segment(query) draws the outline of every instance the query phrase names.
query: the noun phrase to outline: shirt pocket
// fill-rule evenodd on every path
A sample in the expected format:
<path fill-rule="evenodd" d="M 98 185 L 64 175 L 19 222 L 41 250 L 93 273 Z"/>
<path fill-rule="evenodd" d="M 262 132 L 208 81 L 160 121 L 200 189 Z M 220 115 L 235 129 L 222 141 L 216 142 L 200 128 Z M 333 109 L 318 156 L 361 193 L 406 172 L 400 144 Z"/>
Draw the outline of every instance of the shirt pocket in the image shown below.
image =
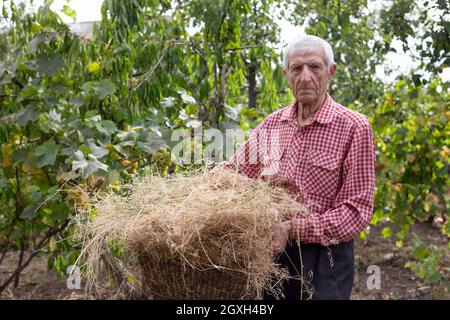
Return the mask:
<path fill-rule="evenodd" d="M 328 198 L 334 198 L 339 187 L 340 169 L 339 165 L 340 161 L 339 157 L 333 154 L 325 152 L 312 150 L 309 154 L 307 158 L 305 172 L 304 171 L 303 187 L 306 192 Z"/>

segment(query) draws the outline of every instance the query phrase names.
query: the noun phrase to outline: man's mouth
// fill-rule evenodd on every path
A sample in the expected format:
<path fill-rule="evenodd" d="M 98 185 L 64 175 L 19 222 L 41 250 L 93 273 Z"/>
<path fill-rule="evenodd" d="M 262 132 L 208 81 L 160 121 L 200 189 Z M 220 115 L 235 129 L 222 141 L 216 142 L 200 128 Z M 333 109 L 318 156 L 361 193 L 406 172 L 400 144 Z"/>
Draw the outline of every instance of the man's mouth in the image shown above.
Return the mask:
<path fill-rule="evenodd" d="M 310 88 L 302 88 L 298 89 L 298 92 L 306 92 L 311 93 L 316 92 L 316 89 Z"/>

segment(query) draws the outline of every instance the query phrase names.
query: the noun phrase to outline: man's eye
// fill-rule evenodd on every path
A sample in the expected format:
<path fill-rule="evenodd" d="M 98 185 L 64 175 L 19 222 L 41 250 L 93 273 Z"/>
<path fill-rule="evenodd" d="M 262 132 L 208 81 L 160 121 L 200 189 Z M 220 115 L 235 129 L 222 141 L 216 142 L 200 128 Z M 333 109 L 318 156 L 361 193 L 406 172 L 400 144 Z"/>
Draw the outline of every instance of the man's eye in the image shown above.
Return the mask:
<path fill-rule="evenodd" d="M 312 68 L 314 69 L 318 69 L 321 67 L 318 65 L 313 65 Z"/>

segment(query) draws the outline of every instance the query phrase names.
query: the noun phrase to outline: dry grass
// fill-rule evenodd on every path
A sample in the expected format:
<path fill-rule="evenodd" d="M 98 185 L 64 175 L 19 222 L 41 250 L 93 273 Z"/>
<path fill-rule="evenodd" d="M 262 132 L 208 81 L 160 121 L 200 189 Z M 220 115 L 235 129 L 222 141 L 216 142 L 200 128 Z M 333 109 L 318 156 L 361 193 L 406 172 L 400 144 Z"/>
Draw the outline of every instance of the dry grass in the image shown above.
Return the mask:
<path fill-rule="evenodd" d="M 273 225 L 283 220 L 291 212 L 304 211 L 304 207 L 281 189 L 263 181 L 253 180 L 231 171 L 201 172 L 187 176 L 177 175 L 169 177 L 149 176 L 124 187 L 123 192 L 127 195 L 108 194 L 100 196 L 94 203 L 96 214 L 80 219 L 81 233 L 84 240 L 82 255 L 85 265 L 88 287 L 92 292 L 105 270 L 102 258 L 112 244 L 122 250 L 119 259 L 113 259 L 123 272 L 122 278 L 135 280 L 127 284 L 146 298 L 167 299 L 226 299 L 259 298 L 263 288 L 276 294 L 280 292 L 277 285 L 287 274 L 274 263 L 274 256 L 270 246 L 270 232 Z M 110 295 L 117 294 L 121 289 L 116 287 Z"/>

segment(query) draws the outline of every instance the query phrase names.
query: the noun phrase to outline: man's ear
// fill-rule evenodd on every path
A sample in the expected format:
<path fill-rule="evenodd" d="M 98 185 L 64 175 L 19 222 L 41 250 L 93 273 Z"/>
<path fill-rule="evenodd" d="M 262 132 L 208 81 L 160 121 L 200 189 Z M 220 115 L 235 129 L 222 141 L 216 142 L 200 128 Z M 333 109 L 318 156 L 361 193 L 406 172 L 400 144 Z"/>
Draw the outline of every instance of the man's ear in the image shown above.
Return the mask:
<path fill-rule="evenodd" d="M 283 72 L 286 77 L 287 70 L 285 69 L 287 68 L 283 68 Z"/>
<path fill-rule="evenodd" d="M 337 67 L 335 63 L 330 67 L 330 80 L 329 78 L 330 82 L 333 78 L 336 72 L 336 69 Z"/>

